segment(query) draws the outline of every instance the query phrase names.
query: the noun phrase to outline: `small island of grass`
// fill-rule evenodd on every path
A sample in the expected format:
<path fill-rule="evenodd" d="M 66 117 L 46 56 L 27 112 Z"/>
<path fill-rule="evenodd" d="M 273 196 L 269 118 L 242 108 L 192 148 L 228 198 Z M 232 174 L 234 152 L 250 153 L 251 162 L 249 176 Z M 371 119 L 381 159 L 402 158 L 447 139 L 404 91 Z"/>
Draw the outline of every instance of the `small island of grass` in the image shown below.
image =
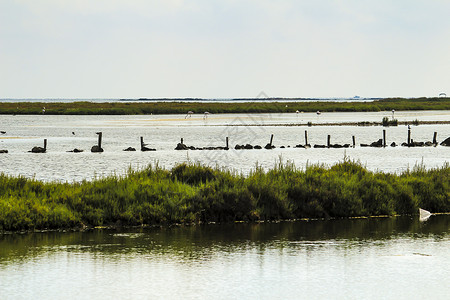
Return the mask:
<path fill-rule="evenodd" d="M 373 216 L 417 213 L 419 207 L 435 212 L 450 212 L 450 167 L 447 162 L 442 168 L 427 170 L 421 167 L 398 174 L 371 172 L 358 163 L 345 160 L 330 167 L 312 166 L 300 170 L 291 164 L 281 164 L 266 172 L 257 167 L 246 176 L 230 170 L 192 164 L 181 164 L 170 170 L 150 166 L 140 171 L 130 170 L 124 177 L 114 176 L 77 183 L 46 183 L 31 179 L 0 174 L 0 231 L 73 228 L 81 228 L 110 225 L 117 226 L 186 224 L 216 222 L 247 221 L 271 221 L 287 219 Z"/>

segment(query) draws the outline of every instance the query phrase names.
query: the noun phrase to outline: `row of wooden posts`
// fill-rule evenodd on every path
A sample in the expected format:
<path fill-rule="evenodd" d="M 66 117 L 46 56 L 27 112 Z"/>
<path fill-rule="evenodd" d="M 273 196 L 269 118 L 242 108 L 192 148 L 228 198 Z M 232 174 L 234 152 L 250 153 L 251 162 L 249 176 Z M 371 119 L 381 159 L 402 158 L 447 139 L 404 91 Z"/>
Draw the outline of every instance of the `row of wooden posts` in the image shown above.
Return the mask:
<path fill-rule="evenodd" d="M 175 150 L 229 150 L 229 138 L 226 137 L 226 147 L 202 147 L 186 146 L 182 137 L 181 142 L 177 144 Z M 411 139 L 411 130 L 408 129 L 407 143 L 402 143 L 402 146 L 414 147 L 415 146 L 428 146 L 437 145 L 437 132 L 434 133 L 432 142 L 419 143 L 415 142 Z M 327 145 L 314 145 L 314 148 L 346 148 L 350 147 L 350 144 L 346 144 L 342 145 L 338 144 L 331 144 L 331 135 L 327 135 Z M 383 130 L 383 138 L 370 144 L 360 144 L 361 147 L 386 147 L 386 130 Z M 97 132 L 98 138 L 98 143 L 91 148 L 91 152 L 103 152 L 102 143 L 102 132 Z M 238 150 L 243 149 L 262 149 L 263 147 L 259 145 L 254 145 L 247 144 L 245 145 L 236 145 L 234 148 Z M 44 147 L 34 147 L 28 152 L 37 153 L 45 153 L 47 149 L 47 139 L 44 139 Z M 308 133 L 305 129 L 305 145 L 300 144 L 295 146 L 297 148 L 310 148 L 311 146 L 308 142 Z M 148 148 L 144 141 L 142 136 L 140 139 L 141 151 L 156 151 L 156 149 Z M 263 148 L 268 149 L 274 149 L 273 142 L 274 135 L 271 133 L 270 142 Z M 355 148 L 356 144 L 355 136 L 352 136 L 352 147 Z M 136 151 L 136 149 L 132 147 L 128 147 L 122 151 Z M 76 148 L 67 152 L 75 152 L 76 153 L 84 151 Z M 8 153 L 8 150 L 0 150 L 0 153 Z M 390 146 L 397 146 L 394 141 Z M 279 148 L 285 148 L 283 145 Z"/>

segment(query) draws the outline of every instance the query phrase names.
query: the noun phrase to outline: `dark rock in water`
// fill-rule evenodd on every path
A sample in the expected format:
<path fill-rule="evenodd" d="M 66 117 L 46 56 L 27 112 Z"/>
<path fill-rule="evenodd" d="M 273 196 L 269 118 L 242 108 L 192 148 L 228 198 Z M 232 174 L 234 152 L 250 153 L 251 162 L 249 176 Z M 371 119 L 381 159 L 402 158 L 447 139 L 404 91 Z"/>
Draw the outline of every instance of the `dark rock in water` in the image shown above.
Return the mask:
<path fill-rule="evenodd" d="M 439 144 L 442 146 L 450 146 L 450 137 L 448 137 L 448 138 L 444 140 L 444 141 Z"/>
<path fill-rule="evenodd" d="M 244 146 L 242 145 L 237 144 L 235 147 L 236 150 L 240 150 L 244 148 Z"/>
<path fill-rule="evenodd" d="M 326 148 L 326 146 L 324 145 L 317 144 L 313 146 L 315 147 L 313 148 Z"/>
<path fill-rule="evenodd" d="M 76 148 L 67 152 L 74 153 L 80 153 L 84 151 L 85 150 L 78 149 Z"/>
<path fill-rule="evenodd" d="M 256 145 L 255 144 L 254 149 L 262 149 L 262 146 L 258 145 Z"/>
<path fill-rule="evenodd" d="M 141 146 L 141 151 L 145 152 L 148 151 L 156 151 L 156 149 L 150 148 L 143 146 L 142 148 Z"/>
<path fill-rule="evenodd" d="M 263 148 L 268 149 L 273 149 L 276 147 L 274 146 L 269 143 Z"/>
<path fill-rule="evenodd" d="M 136 151 L 136 149 L 132 147 L 129 147 L 123 150 L 124 151 Z"/>
<path fill-rule="evenodd" d="M 248 144 L 247 143 L 244 147 L 244 149 L 248 149 L 249 150 L 254 148 L 252 145 Z"/>
<path fill-rule="evenodd" d="M 46 151 L 46 149 L 41 147 L 36 146 L 32 148 L 31 152 L 34 153 L 45 153 Z"/>
<path fill-rule="evenodd" d="M 330 144 L 330 148 L 343 148 L 343 145 L 337 144 Z"/>
<path fill-rule="evenodd" d="M 425 145 L 424 142 L 410 142 L 412 143 L 408 146 L 413 147 L 423 147 Z"/>
<path fill-rule="evenodd" d="M 373 142 L 369 145 L 372 147 L 382 147 L 383 145 L 383 141 L 384 140 L 380 139 L 376 142 Z"/>
<path fill-rule="evenodd" d="M 397 146 L 395 142 L 393 142 L 389 145 L 392 147 L 396 147 Z"/>
<path fill-rule="evenodd" d="M 0 150 L 0 153 L 8 153 L 8 150 Z"/>
<path fill-rule="evenodd" d="M 404 147 L 408 146 L 409 145 L 405 142 L 404 142 L 400 145 Z"/>
<path fill-rule="evenodd" d="M 433 143 L 431 141 L 427 141 L 426 143 L 425 141 L 425 146 L 433 146 Z"/>
<path fill-rule="evenodd" d="M 369 147 L 369 145 L 367 144 L 360 144 L 360 147 Z"/>
<path fill-rule="evenodd" d="M 350 146 L 350 144 L 344 144 L 343 147 L 345 148 L 349 148 Z"/>
<path fill-rule="evenodd" d="M 292 146 L 289 145 L 286 147 L 290 148 Z"/>
<path fill-rule="evenodd" d="M 175 149 L 176 150 L 188 150 L 188 147 L 184 144 L 182 143 L 178 143 Z"/>
<path fill-rule="evenodd" d="M 97 145 L 96 145 L 91 148 L 91 152 L 99 153 L 104 152 L 103 148 L 102 148 Z"/>
<path fill-rule="evenodd" d="M 279 147 L 284 149 L 285 147 L 286 146 L 281 146 Z"/>
<path fill-rule="evenodd" d="M 296 148 L 305 148 L 305 146 L 300 144 L 299 144 L 294 147 Z"/>

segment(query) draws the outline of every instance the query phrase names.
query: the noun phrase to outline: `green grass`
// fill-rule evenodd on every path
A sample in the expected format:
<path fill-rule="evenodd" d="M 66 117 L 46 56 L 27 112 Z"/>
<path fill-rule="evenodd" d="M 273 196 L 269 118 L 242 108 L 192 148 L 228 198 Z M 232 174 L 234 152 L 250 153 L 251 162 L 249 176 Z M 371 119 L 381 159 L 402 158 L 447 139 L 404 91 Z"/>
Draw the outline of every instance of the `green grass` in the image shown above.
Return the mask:
<path fill-rule="evenodd" d="M 224 103 L 198 102 L 156 102 L 152 101 L 146 102 L 114 102 L 106 103 L 84 102 L 60 103 L 20 102 L 15 103 L 9 102 L 4 102 L 0 103 L 0 114 L 42 114 L 43 107 L 45 107 L 45 114 L 60 115 L 126 115 L 149 114 L 184 114 L 190 111 L 201 114 L 207 111 L 211 113 L 278 113 L 289 112 L 293 113 L 297 110 L 307 112 L 314 112 L 318 111 L 327 112 L 384 111 L 390 111 L 394 109 L 398 111 L 413 110 L 450 110 L 450 98 L 416 98 L 412 99 L 394 98 L 389 98 L 370 102 L 329 102 L 319 101 L 289 102 L 277 102 L 273 99 L 262 102 L 246 102 Z"/>
<path fill-rule="evenodd" d="M 381 125 L 386 127 L 393 126 L 398 126 L 398 120 L 396 119 L 389 120 L 389 118 L 387 117 L 383 117 Z"/>
<path fill-rule="evenodd" d="M 83 226 L 161 224 L 271 220 L 307 218 L 348 217 L 416 213 L 419 207 L 435 212 L 450 212 L 449 164 L 429 171 L 419 166 L 400 175 L 371 172 L 358 163 L 345 160 L 329 168 L 315 165 L 302 170 L 290 164 L 281 164 L 266 172 L 257 167 L 247 176 L 225 169 L 213 168 L 196 164 L 181 164 L 170 170 L 150 166 L 143 170 L 135 171 L 131 170 L 123 177 L 114 176 L 78 183 L 46 183 L 22 177 L 11 177 L 0 173 L 0 230 L 7 231 L 42 229 L 74 228 Z"/>

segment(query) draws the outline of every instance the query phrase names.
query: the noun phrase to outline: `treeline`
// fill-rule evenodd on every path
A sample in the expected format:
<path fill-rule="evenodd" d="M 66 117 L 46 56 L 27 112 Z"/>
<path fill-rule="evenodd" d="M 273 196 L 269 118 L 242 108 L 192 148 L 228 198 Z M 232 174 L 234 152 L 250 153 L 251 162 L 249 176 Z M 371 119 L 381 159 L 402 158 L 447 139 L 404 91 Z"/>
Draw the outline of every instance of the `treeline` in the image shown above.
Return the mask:
<path fill-rule="evenodd" d="M 319 101 L 289 102 L 236 102 L 232 103 L 194 102 L 111 102 L 106 103 L 90 102 L 55 103 L 33 102 L 4 102 L 0 103 L 0 114 L 40 114 L 63 115 L 126 115 L 149 114 L 185 114 L 189 111 L 201 114 L 205 112 L 214 113 L 292 113 L 296 111 L 311 112 L 321 111 L 322 112 L 345 112 L 368 111 L 390 111 L 394 109 L 398 111 L 413 110 L 450 110 L 450 98 L 418 98 L 412 99 L 390 98 L 368 102 L 329 102 Z"/>
<path fill-rule="evenodd" d="M 257 167 L 245 176 L 230 170 L 192 164 L 181 164 L 170 170 L 150 166 L 140 171 L 129 170 L 124 177 L 112 176 L 79 183 L 46 183 L 30 179 L 0 175 L 0 230 L 7 231 L 52 228 L 50 229 L 108 225 L 131 225 L 270 220 L 388 215 L 417 213 L 419 207 L 435 212 L 450 212 L 450 165 L 446 164 L 441 168 L 427 170 L 419 167 L 401 174 L 371 172 L 358 163 L 345 160 L 329 168 L 315 165 L 300 170 L 291 164 L 281 164 L 266 172 Z"/>

